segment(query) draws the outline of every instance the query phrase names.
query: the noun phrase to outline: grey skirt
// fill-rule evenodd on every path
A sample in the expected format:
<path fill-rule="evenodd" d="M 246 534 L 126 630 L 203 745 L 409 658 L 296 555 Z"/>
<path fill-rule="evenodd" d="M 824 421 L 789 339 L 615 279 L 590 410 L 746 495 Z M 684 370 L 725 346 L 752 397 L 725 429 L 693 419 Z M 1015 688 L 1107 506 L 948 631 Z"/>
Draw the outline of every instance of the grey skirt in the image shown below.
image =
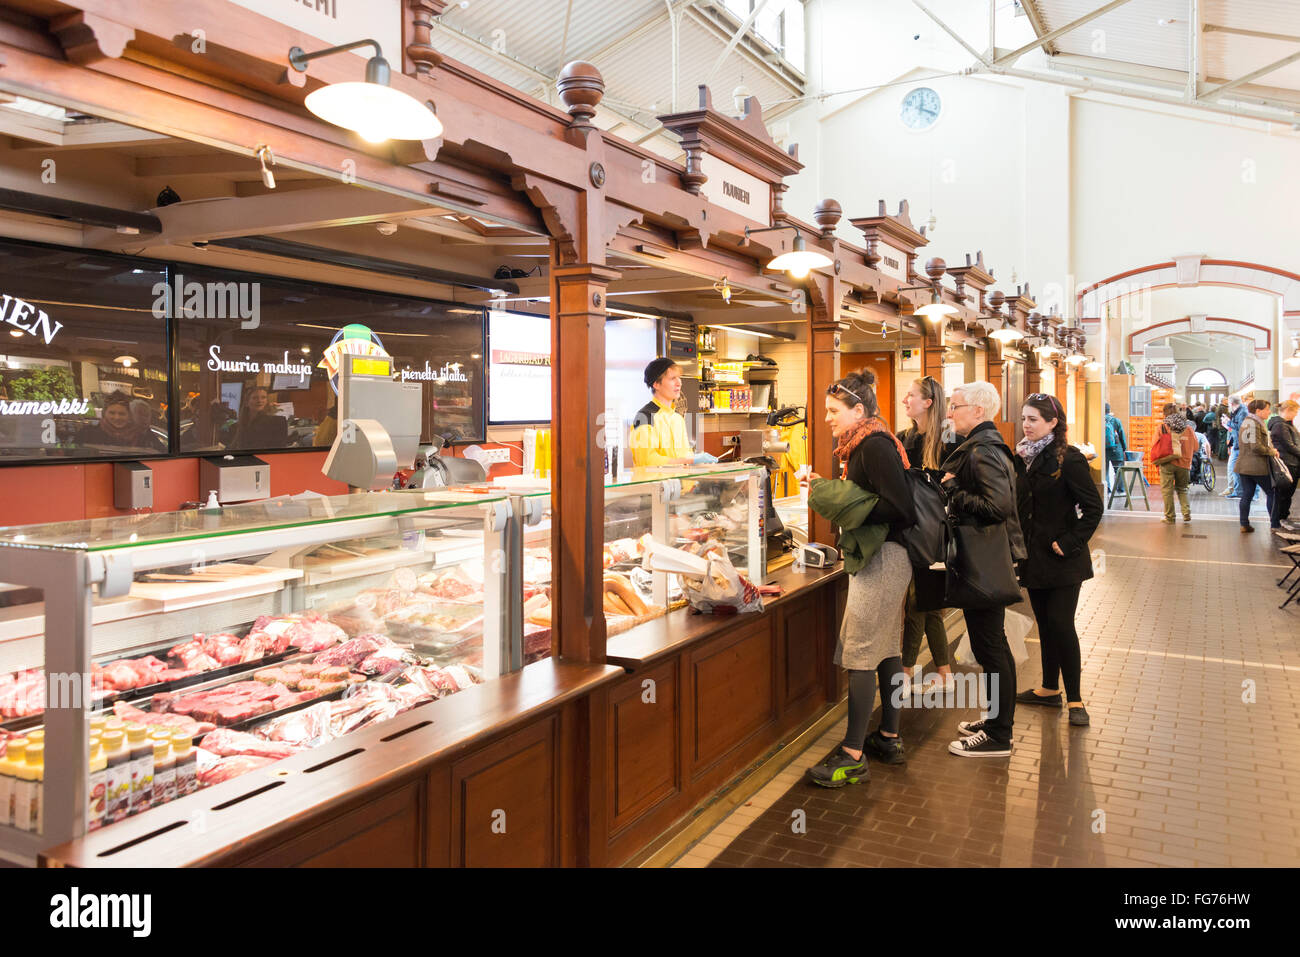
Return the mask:
<path fill-rule="evenodd" d="M 901 654 L 901 642 L 906 594 L 912 578 L 912 568 L 905 548 L 893 542 L 885 542 L 865 567 L 850 577 L 846 609 L 833 662 L 849 670 L 874 670 L 884 659 Z"/>

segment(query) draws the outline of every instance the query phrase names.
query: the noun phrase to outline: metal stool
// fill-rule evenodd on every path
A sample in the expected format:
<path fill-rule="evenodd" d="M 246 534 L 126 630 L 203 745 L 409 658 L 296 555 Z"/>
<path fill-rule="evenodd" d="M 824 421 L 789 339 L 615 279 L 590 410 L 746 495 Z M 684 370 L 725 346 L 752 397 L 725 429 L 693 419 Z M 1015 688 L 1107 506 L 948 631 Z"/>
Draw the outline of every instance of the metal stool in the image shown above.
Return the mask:
<path fill-rule="evenodd" d="M 1291 560 L 1293 566 L 1278 583 L 1279 587 L 1283 587 L 1292 574 L 1300 570 L 1300 543 L 1281 548 L 1281 552 Z M 1300 575 L 1295 580 L 1288 589 L 1287 596 L 1280 608 L 1284 609 L 1293 601 L 1300 597 Z"/>
<path fill-rule="evenodd" d="M 1119 466 L 1117 484 L 1112 487 L 1109 499 L 1107 503 L 1107 509 L 1111 508 L 1118 491 L 1123 488 L 1125 495 L 1125 508 L 1132 510 L 1132 492 L 1137 484 L 1141 481 L 1141 490 L 1146 510 L 1150 512 L 1150 507 L 1146 489 L 1147 485 L 1140 466 L 1128 464 Z"/>

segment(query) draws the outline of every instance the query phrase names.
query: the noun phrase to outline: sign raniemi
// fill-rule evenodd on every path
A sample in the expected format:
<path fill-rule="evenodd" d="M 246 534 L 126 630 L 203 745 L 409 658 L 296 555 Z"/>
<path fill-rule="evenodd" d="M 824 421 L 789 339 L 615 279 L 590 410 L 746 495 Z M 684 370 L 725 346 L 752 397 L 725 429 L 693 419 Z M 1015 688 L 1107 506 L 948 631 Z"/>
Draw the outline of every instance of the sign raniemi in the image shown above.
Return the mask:
<path fill-rule="evenodd" d="M 63 327 L 61 322 L 52 320 L 48 314 L 31 303 L 19 298 L 0 293 L 0 320 L 34 336 L 39 336 L 48 346 Z"/>

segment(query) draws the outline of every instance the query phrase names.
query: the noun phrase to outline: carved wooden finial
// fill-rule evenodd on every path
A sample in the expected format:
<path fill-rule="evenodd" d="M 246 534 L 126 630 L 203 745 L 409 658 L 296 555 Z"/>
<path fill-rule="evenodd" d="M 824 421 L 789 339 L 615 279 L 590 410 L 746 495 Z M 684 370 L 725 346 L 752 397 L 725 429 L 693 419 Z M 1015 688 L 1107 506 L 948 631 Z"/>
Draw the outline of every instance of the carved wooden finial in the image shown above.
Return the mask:
<path fill-rule="evenodd" d="M 564 67 L 557 78 L 556 85 L 560 98 L 571 117 L 570 128 L 590 131 L 594 127 L 591 121 L 595 114 L 596 108 L 603 98 L 605 83 L 599 71 L 593 64 L 583 61 L 572 61 Z"/>
<path fill-rule="evenodd" d="M 1000 290 L 996 289 L 986 295 L 986 302 L 992 314 L 996 315 L 1000 313 L 1005 300 L 1005 296 Z"/>
<path fill-rule="evenodd" d="M 938 281 L 945 273 L 947 269 L 946 262 L 941 258 L 935 257 L 928 260 L 925 265 L 925 270 L 928 277 L 933 281 Z"/>
<path fill-rule="evenodd" d="M 842 205 L 837 201 L 829 198 L 820 202 L 814 209 L 814 220 L 821 229 L 821 238 L 828 239 L 833 236 L 835 229 L 843 214 Z"/>
<path fill-rule="evenodd" d="M 448 5 L 447 0 L 406 0 L 406 5 L 410 18 L 410 40 L 405 49 L 405 53 L 414 66 L 417 75 L 427 75 L 442 62 L 443 57 L 431 44 L 431 33 L 435 19 L 443 13 Z"/>

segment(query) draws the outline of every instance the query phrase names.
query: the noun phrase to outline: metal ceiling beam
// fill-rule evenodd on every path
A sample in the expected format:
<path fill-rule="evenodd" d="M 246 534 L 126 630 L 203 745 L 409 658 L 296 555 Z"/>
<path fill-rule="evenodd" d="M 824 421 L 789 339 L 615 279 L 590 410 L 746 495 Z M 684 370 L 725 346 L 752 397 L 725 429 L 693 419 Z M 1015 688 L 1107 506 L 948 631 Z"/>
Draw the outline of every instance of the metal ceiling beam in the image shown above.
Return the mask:
<path fill-rule="evenodd" d="M 1188 84 L 1186 71 L 1102 59 L 1076 54 L 1060 54 L 1047 62 L 1047 69 L 1086 78 L 1108 80 L 1179 91 L 1185 94 Z M 1232 101 L 1292 111 L 1300 109 L 1300 91 L 1253 85 L 1247 88 L 1239 88 L 1233 91 Z M 1202 79 L 1211 83 L 1224 83 L 1226 78 L 1207 76 Z M 1190 105 L 1201 106 L 1196 101 Z"/>
<path fill-rule="evenodd" d="M 1300 60 L 1300 50 L 1290 55 L 1236 79 L 1215 86 L 1200 94 L 1199 100 L 1211 99 L 1267 74 L 1287 66 Z"/>
<path fill-rule="evenodd" d="M 957 42 L 982 64 L 986 67 L 991 66 L 991 61 L 968 44 L 965 40 L 918 0 L 912 0 L 913 4 Z"/>
<path fill-rule="evenodd" d="M 721 66 L 753 24 L 768 2 L 768 0 L 758 0 L 753 5 L 749 14 L 739 27 L 731 36 L 722 52 L 706 76 L 704 83 L 708 84 Z"/>
<path fill-rule="evenodd" d="M 778 52 L 770 49 L 755 34 L 745 33 L 738 45 L 744 56 L 759 69 L 766 71 L 778 82 L 802 93 L 806 82 L 804 76 L 793 68 Z M 697 6 L 688 11 L 690 17 L 699 24 L 717 33 L 720 38 L 729 38 L 733 31 L 731 24 L 721 18 L 714 7 L 706 9 Z"/>
<path fill-rule="evenodd" d="M 1204 32 L 1220 32 L 1235 35 L 1294 42 L 1300 43 L 1300 36 L 1237 28 L 1213 24 L 1205 24 L 1203 28 Z"/>
<path fill-rule="evenodd" d="M 1195 101 L 1200 94 L 1201 85 L 1204 80 L 1204 69 L 1201 56 L 1202 16 L 1200 0 L 1190 0 L 1189 32 L 1188 43 L 1188 72 L 1186 86 L 1185 99 L 1189 102 Z"/>
<path fill-rule="evenodd" d="M 1020 0 L 1020 6 L 1024 11 L 1036 35 L 1041 37 L 1048 32 L 1041 15 L 1036 6 L 1036 0 Z M 1043 44 L 1043 50 L 1050 56 L 1059 52 L 1054 43 L 1048 41 Z"/>
<path fill-rule="evenodd" d="M 1024 54 L 1048 43 L 1109 12 L 1132 1 L 1130 0 L 1111 0 L 1105 5 L 1058 28 L 1011 52 L 998 57 L 994 60 L 994 64 L 1000 64 L 1015 60 Z"/>

